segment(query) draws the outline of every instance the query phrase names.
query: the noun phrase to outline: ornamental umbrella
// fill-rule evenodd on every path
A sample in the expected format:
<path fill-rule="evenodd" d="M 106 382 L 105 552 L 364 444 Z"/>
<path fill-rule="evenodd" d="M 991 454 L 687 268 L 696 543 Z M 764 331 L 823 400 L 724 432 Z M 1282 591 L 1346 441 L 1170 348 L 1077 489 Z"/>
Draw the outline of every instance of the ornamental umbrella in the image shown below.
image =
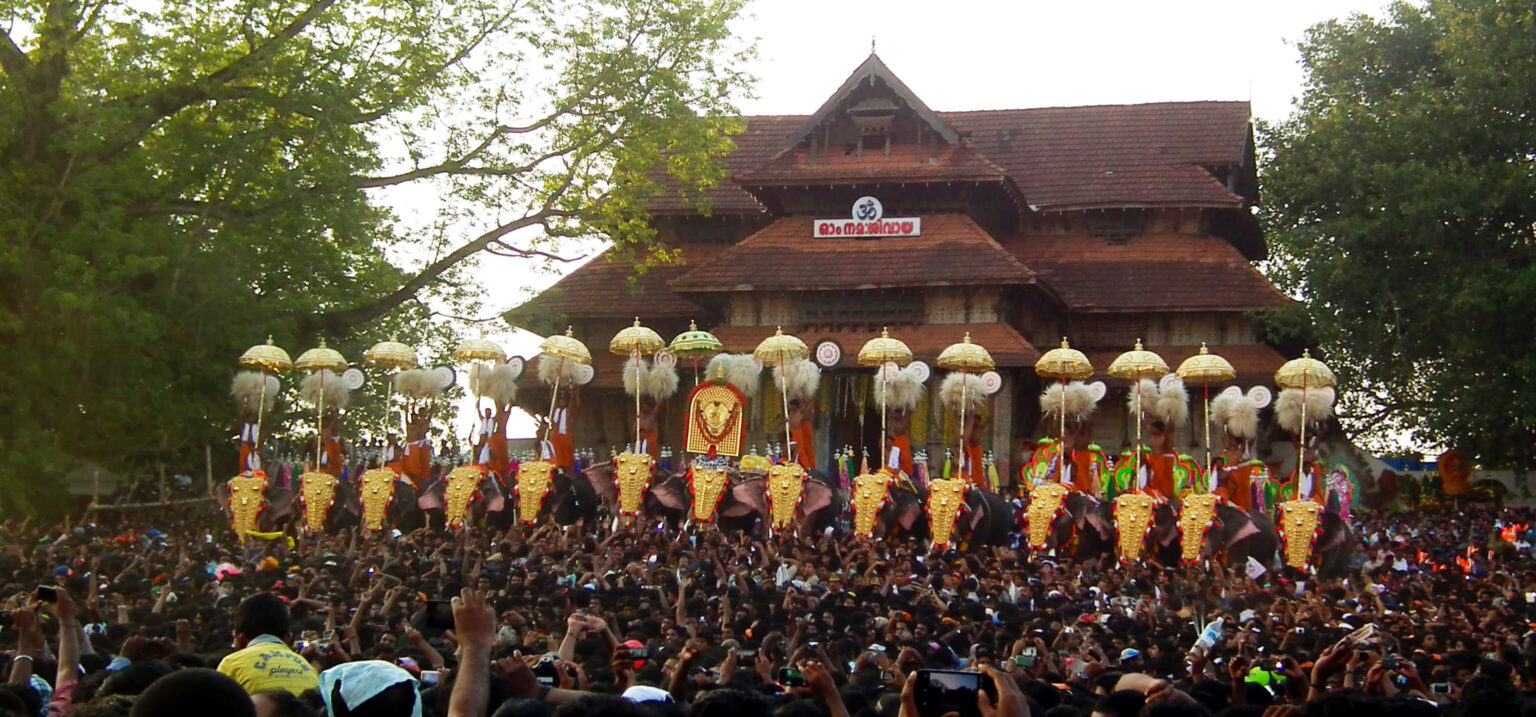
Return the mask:
<path fill-rule="evenodd" d="M 905 343 L 889 336 L 888 328 L 883 328 L 880 337 L 869 340 L 859 352 L 857 358 L 859 365 L 867 367 L 880 366 L 881 406 L 881 438 L 880 461 L 883 469 L 888 456 L 886 446 L 887 401 L 885 394 L 887 382 L 886 365 L 893 363 L 900 367 L 904 367 L 914 359 L 913 353 Z"/>
<path fill-rule="evenodd" d="M 337 372 L 347 368 L 348 364 L 345 358 L 337 351 L 327 347 L 324 337 L 319 340 L 319 346 L 302 353 L 294 363 L 294 367 L 298 370 L 316 372 L 320 375 L 320 389 L 317 401 L 317 432 L 315 465 L 319 471 L 323 446 L 323 410 L 325 393 L 324 389 L 325 371 Z"/>
<path fill-rule="evenodd" d="M 274 344 L 272 336 L 269 335 L 265 344 L 258 344 L 247 349 L 238 361 L 243 366 L 260 370 L 262 374 L 262 382 L 258 404 L 258 416 L 255 441 L 259 459 L 260 444 L 262 439 L 262 425 L 264 417 L 265 396 L 267 385 L 267 374 L 293 370 L 294 364 L 287 352 Z"/>
<path fill-rule="evenodd" d="M 1038 376 L 1049 378 L 1059 378 L 1064 390 L 1069 380 L 1084 380 L 1093 376 L 1093 369 L 1090 362 L 1081 351 L 1071 348 L 1066 337 L 1063 337 L 1059 347 L 1050 350 L 1040 357 L 1034 368 Z M 1060 427 L 1058 436 L 1060 440 L 1065 441 L 1065 406 L 1066 390 L 1061 393 Z"/>
<path fill-rule="evenodd" d="M 676 357 L 692 360 L 695 376 L 695 387 L 699 382 L 699 376 L 698 365 L 700 360 L 707 359 L 722 352 L 724 348 L 722 342 L 710 332 L 698 329 L 696 322 L 691 320 L 689 330 L 677 335 L 669 346 L 668 351 Z"/>
<path fill-rule="evenodd" d="M 786 366 L 796 361 L 808 359 L 809 350 L 805 343 L 796 337 L 784 334 L 781 327 L 777 327 L 775 334 L 764 339 L 754 351 L 755 358 L 766 367 Z M 793 442 L 790 432 L 787 393 L 787 372 L 780 370 L 781 396 L 783 400 L 786 459 L 792 459 L 787 453 Z"/>
<path fill-rule="evenodd" d="M 388 340 L 377 343 L 364 353 L 364 363 L 376 367 L 388 372 L 396 372 L 406 369 L 414 369 L 419 364 L 414 348 L 397 341 L 393 335 Z M 386 376 L 386 415 L 392 406 L 393 382 L 392 377 Z"/>
<path fill-rule="evenodd" d="M 1179 378 L 1187 383 L 1198 380 L 1203 385 L 1203 396 L 1205 411 L 1205 425 L 1206 467 L 1207 471 L 1212 471 L 1210 433 L 1210 412 L 1209 387 L 1211 383 L 1219 383 L 1236 379 L 1236 373 L 1230 362 L 1218 355 L 1210 353 L 1205 342 L 1202 342 L 1198 353 L 1182 362 L 1176 371 Z"/>
<path fill-rule="evenodd" d="M 962 341 L 946 348 L 937 359 L 937 364 L 942 368 L 967 374 L 973 372 L 984 372 L 992 370 L 996 365 L 986 348 L 972 342 L 970 333 L 966 331 Z M 965 453 L 965 420 L 967 383 L 963 378 L 961 382 L 960 419 L 960 427 L 957 431 L 959 438 L 959 450 L 956 455 L 960 457 L 963 464 Z"/>
<path fill-rule="evenodd" d="M 1133 451 L 1134 476 L 1140 476 L 1142 401 L 1140 397 L 1140 380 L 1144 377 L 1158 378 L 1170 372 L 1165 361 L 1155 353 L 1145 350 L 1139 337 L 1133 349 L 1118 356 L 1106 370 L 1111 377 L 1132 380 L 1137 393 L 1136 442 Z"/>
<path fill-rule="evenodd" d="M 639 453 L 641 442 L 641 396 L 640 357 L 655 354 L 667 345 L 654 330 L 641 325 L 640 320 L 636 317 L 632 326 L 620 330 L 610 341 L 610 352 L 616 355 L 629 356 L 635 359 L 635 406 L 636 410 L 634 451 Z"/>
<path fill-rule="evenodd" d="M 1283 389 L 1300 388 L 1304 394 L 1301 404 L 1300 446 L 1306 446 L 1305 438 L 1306 420 L 1306 393 L 1309 388 L 1330 388 L 1336 386 L 1336 377 L 1331 369 L 1325 364 L 1310 357 L 1310 351 L 1304 349 L 1303 357 L 1286 362 L 1275 374 L 1276 385 Z"/>

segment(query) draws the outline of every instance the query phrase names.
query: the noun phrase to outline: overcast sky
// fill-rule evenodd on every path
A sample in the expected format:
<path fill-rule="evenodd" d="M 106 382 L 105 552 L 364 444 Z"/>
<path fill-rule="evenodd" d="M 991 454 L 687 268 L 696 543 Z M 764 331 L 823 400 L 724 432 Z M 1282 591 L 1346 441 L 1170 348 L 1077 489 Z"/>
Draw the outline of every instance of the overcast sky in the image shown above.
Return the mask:
<path fill-rule="evenodd" d="M 741 99 L 738 104 L 747 114 L 807 114 L 814 111 L 869 54 L 871 37 L 882 60 L 932 109 L 944 111 L 1200 100 L 1251 100 L 1255 117 L 1275 121 L 1286 116 L 1304 81 L 1295 45 L 1311 24 L 1356 13 L 1379 15 L 1387 4 L 1373 0 L 1292 0 L 1288 2 L 1177 0 L 1159 3 L 1121 1 L 1075 2 L 1023 0 L 886 0 L 880 3 L 849 0 L 758 0 L 739 26 L 739 35 L 757 39 L 759 57 L 751 69 L 758 79 L 755 97 Z M 499 311 L 521 303 L 530 294 L 505 282 L 485 281 L 492 288 L 487 305 Z M 532 357 L 537 351 L 538 338 L 521 331 L 518 337 L 501 337 L 511 353 Z M 477 271 L 487 277 L 520 271 L 516 260 L 487 257 Z M 513 435 L 531 435 L 530 421 L 513 427 Z M 534 289 L 553 283 L 558 275 L 534 281 Z"/>

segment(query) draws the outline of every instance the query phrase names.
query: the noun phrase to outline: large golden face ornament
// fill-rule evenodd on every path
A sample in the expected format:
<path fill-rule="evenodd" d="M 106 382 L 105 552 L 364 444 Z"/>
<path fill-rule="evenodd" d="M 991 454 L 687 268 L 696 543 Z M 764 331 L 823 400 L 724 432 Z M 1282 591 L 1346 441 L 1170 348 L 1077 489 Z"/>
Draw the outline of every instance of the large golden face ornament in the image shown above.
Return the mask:
<path fill-rule="evenodd" d="M 713 521 L 716 510 L 729 482 L 729 474 L 725 468 L 707 468 L 696 466 L 691 469 L 690 482 L 690 489 L 693 495 L 692 512 L 693 519 L 704 522 Z"/>
<path fill-rule="evenodd" d="M 1138 493 L 1126 493 L 1115 498 L 1113 514 L 1117 532 L 1118 548 L 1122 561 L 1128 562 L 1139 558 L 1146 538 L 1152 527 L 1156 500 L 1149 495 Z"/>
<path fill-rule="evenodd" d="M 1320 523 L 1320 517 L 1323 506 L 1311 500 L 1295 500 L 1280 504 L 1280 530 L 1284 543 L 1283 551 L 1286 564 L 1292 568 L 1305 569 L 1309 562 Z"/>
<path fill-rule="evenodd" d="M 544 500 L 551 486 L 554 464 L 544 461 L 528 461 L 520 464 L 514 491 L 517 497 L 519 519 L 530 526 L 536 522 Z"/>
<path fill-rule="evenodd" d="M 229 493 L 229 505 L 231 512 L 232 528 L 242 540 L 250 533 L 254 531 L 259 513 L 265 506 L 264 492 L 267 486 L 267 479 L 264 473 L 244 473 L 226 482 Z"/>
<path fill-rule="evenodd" d="M 876 473 L 859 475 L 853 481 L 853 493 L 851 501 L 854 509 L 854 530 L 857 535 L 872 537 L 876 526 L 880 509 L 888 499 L 891 476 L 889 472 L 883 470 Z"/>
<path fill-rule="evenodd" d="M 367 530 L 378 530 L 382 527 L 388 507 L 393 499 L 397 474 L 392 470 L 379 468 L 367 471 L 359 478 L 359 497 L 363 510 L 363 524 Z"/>
<path fill-rule="evenodd" d="M 740 456 L 743 437 L 742 419 L 744 412 L 743 399 L 738 391 L 726 384 L 705 384 L 695 389 L 690 399 L 686 445 L 686 450 L 691 453 L 708 454 L 712 447 L 717 455 L 730 456 Z"/>
<path fill-rule="evenodd" d="M 963 479 L 934 479 L 930 481 L 927 505 L 929 516 L 932 541 L 935 546 L 947 546 L 951 543 L 953 535 L 961 510 L 964 505 L 964 496 L 969 484 Z"/>
<path fill-rule="evenodd" d="M 304 513 L 304 524 L 308 531 L 315 533 L 323 532 L 330 508 L 334 503 L 338 480 L 329 474 L 316 471 L 310 471 L 300 475 L 300 496 Z"/>
<path fill-rule="evenodd" d="M 1216 508 L 1220 500 L 1219 496 L 1209 493 L 1187 494 L 1183 499 L 1179 520 L 1181 532 L 1181 560 L 1186 563 L 1194 563 L 1201 558 L 1206 533 L 1214 523 Z"/>
<path fill-rule="evenodd" d="M 785 530 L 792 526 L 802 497 L 805 478 L 805 471 L 801 465 L 789 463 L 773 465 L 768 471 L 766 485 L 772 526 L 774 530 Z"/>
<path fill-rule="evenodd" d="M 618 493 L 619 510 L 621 515 L 638 515 L 642 506 L 644 494 L 650 479 L 654 459 L 648 454 L 623 453 L 614 458 L 614 478 Z"/>
<path fill-rule="evenodd" d="M 1070 491 L 1067 487 L 1059 483 L 1051 482 L 1038 485 L 1031 491 L 1029 504 L 1026 510 L 1026 534 L 1029 547 L 1035 550 L 1047 549 L 1052 527 L 1056 517 L 1063 508 L 1065 498 Z"/>
<path fill-rule="evenodd" d="M 444 491 L 446 526 L 453 529 L 459 529 L 465 526 L 467 518 L 467 512 L 477 495 L 479 485 L 486 475 L 482 467 L 474 466 L 461 466 L 455 468 L 448 474 Z"/>

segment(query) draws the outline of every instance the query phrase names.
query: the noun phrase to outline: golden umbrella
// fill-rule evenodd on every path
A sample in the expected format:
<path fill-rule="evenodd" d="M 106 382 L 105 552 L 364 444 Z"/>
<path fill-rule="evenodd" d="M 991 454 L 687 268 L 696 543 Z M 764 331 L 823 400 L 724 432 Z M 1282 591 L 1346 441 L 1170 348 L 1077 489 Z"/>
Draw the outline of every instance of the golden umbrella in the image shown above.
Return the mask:
<path fill-rule="evenodd" d="M 1138 338 L 1132 351 L 1125 352 L 1116 358 L 1106 370 L 1111 377 L 1132 380 L 1137 394 L 1136 441 L 1133 450 L 1133 480 L 1139 480 L 1141 448 L 1142 402 L 1140 394 L 1140 380 L 1144 377 L 1158 378 L 1169 373 L 1169 368 L 1164 360 L 1155 353 L 1144 350 L 1141 340 Z"/>
<path fill-rule="evenodd" d="M 506 355 L 503 349 L 493 341 L 481 337 L 463 339 L 455 348 L 453 356 L 457 360 L 471 365 L 471 383 L 472 383 L 477 362 L 484 362 L 488 368 L 505 361 Z M 473 453 L 474 437 L 476 430 L 481 430 L 483 426 L 480 414 L 480 397 L 476 395 L 474 423 L 471 430 L 469 442 Z M 479 465 L 479 455 L 471 457 L 471 463 Z"/>
<path fill-rule="evenodd" d="M 696 322 L 691 319 L 689 330 L 680 334 L 674 338 L 668 349 L 670 353 L 679 358 L 686 358 L 692 360 L 695 376 L 695 387 L 699 382 L 699 376 L 698 365 L 700 360 L 710 358 L 724 350 L 722 342 L 710 332 L 698 329 Z"/>
<path fill-rule="evenodd" d="M 542 355 L 560 358 L 560 365 L 555 374 L 555 382 L 552 387 L 549 412 L 545 416 L 553 417 L 560 382 L 563 372 L 563 364 L 567 361 L 582 365 L 590 365 L 592 361 L 591 354 L 585 344 L 573 337 L 573 327 L 568 326 L 564 335 L 556 335 L 546 338 L 539 346 Z M 546 426 L 545 440 L 548 436 L 547 431 L 550 426 Z"/>
<path fill-rule="evenodd" d="M 1202 342 L 1198 353 L 1183 361 L 1175 372 L 1179 378 L 1187 383 L 1198 380 L 1203 385 L 1203 399 L 1205 411 L 1205 425 L 1206 467 L 1208 474 L 1212 470 L 1210 434 L 1210 412 L 1209 387 L 1211 383 L 1219 383 L 1236 379 L 1236 371 L 1225 358 L 1209 352 L 1206 343 Z"/>
<path fill-rule="evenodd" d="M 954 371 L 959 371 L 963 374 L 990 371 L 995 367 L 995 362 L 985 348 L 972 342 L 970 333 L 966 331 L 962 341 L 946 348 L 937 359 L 937 364 L 942 368 Z M 965 412 L 968 401 L 966 395 L 968 384 L 962 377 L 961 386 L 961 406 L 960 421 L 958 430 L 959 450 L 957 454 L 960 466 L 965 464 L 964 440 Z"/>
<path fill-rule="evenodd" d="M 620 330 L 610 341 L 610 352 L 616 355 L 627 356 L 635 359 L 635 403 L 636 411 L 634 452 L 639 454 L 641 443 L 641 396 L 640 357 L 655 354 L 667 345 L 653 329 L 642 326 L 637 316 L 632 326 Z"/>
<path fill-rule="evenodd" d="M 380 368 L 387 372 L 416 368 L 418 364 L 417 356 L 413 348 L 397 341 L 393 335 L 388 340 L 377 343 L 364 353 L 364 363 Z M 393 379 L 386 375 L 386 414 L 390 409 L 392 402 Z"/>
<path fill-rule="evenodd" d="M 294 365 L 287 352 L 274 344 L 272 336 L 269 335 L 265 344 L 258 344 L 247 349 L 238 361 L 243 366 L 260 370 L 263 374 L 258 407 L 258 418 L 255 437 L 256 449 L 259 454 L 262 437 L 267 374 L 292 370 Z M 241 467 L 242 472 L 247 468 Z"/>
<path fill-rule="evenodd" d="M 767 368 L 782 366 L 809 358 L 809 350 L 805 343 L 796 337 L 784 334 L 781 327 L 777 327 L 775 334 L 764 339 L 754 351 L 754 357 Z M 786 461 L 794 458 L 787 453 L 793 445 L 790 429 L 787 401 L 787 371 L 780 370 L 781 398 L 783 399 Z"/>
<path fill-rule="evenodd" d="M 1309 350 L 1304 349 L 1303 357 L 1286 362 L 1275 374 L 1276 385 L 1283 389 L 1299 388 L 1304 392 L 1301 407 L 1300 442 L 1298 451 L 1305 450 L 1306 406 L 1306 393 L 1309 388 L 1330 388 L 1336 386 L 1336 376 L 1326 364 L 1310 357 Z M 1301 466 L 1302 458 L 1298 452 L 1298 466 Z"/>
<path fill-rule="evenodd" d="M 887 381 L 886 366 L 889 362 L 903 367 L 912 362 L 914 355 L 905 343 L 889 336 L 888 328 L 883 327 L 880 337 L 869 340 L 856 356 L 859 365 L 867 367 L 880 366 L 881 404 L 881 432 L 880 465 L 885 469 L 888 456 L 886 445 L 887 408 L 886 389 Z"/>
<path fill-rule="evenodd" d="M 324 372 L 328 370 L 338 372 L 347 368 L 348 364 L 345 358 L 337 351 L 328 347 L 323 336 L 319 342 L 319 347 L 303 352 L 293 364 L 296 369 L 304 371 L 318 372 L 320 377 L 320 388 L 317 401 L 317 432 L 315 466 L 317 471 L 321 463 L 323 440 L 323 407 L 325 394 L 324 387 Z"/>
<path fill-rule="evenodd" d="M 1063 444 L 1061 449 L 1065 450 L 1065 403 L 1066 393 L 1065 388 L 1069 380 L 1084 380 L 1091 377 L 1094 371 L 1088 359 L 1081 351 L 1071 348 L 1066 337 L 1063 337 L 1059 347 L 1050 350 L 1040 357 L 1034 367 L 1037 375 L 1047 378 L 1059 378 L 1062 384 L 1061 401 L 1062 405 L 1059 414 L 1060 424 L 1058 438 Z"/>

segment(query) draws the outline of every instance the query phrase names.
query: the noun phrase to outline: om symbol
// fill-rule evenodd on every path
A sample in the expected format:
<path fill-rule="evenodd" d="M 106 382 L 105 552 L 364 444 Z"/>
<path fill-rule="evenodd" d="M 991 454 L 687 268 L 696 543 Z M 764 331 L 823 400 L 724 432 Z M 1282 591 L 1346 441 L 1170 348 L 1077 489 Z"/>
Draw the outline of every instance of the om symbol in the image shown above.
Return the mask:
<path fill-rule="evenodd" d="M 880 218 L 882 211 L 879 201 L 872 197 L 863 197 L 855 202 L 853 214 L 853 218 L 860 221 L 872 221 Z"/>

